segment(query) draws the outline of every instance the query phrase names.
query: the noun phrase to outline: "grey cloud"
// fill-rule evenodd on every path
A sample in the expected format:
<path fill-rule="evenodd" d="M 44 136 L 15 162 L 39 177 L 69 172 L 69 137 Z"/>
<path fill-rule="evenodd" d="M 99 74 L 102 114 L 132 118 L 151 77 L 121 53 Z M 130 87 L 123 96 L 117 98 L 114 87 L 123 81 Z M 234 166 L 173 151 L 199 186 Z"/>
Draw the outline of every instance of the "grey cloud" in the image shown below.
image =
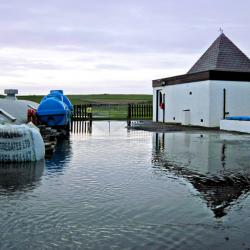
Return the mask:
<path fill-rule="evenodd" d="M 61 65 L 57 65 L 48 63 L 36 62 L 32 62 L 32 60 L 26 60 L 22 59 L 18 60 L 16 59 L 0 58 L 0 66 L 1 64 L 0 71 L 2 76 L 4 72 L 6 75 L 8 71 L 9 72 L 15 72 L 19 70 L 25 71 L 26 70 L 36 69 L 43 70 L 43 69 L 48 70 L 46 69 L 53 70 L 61 70 L 65 69 L 65 67 Z M 12 73 L 11 73 L 12 75 L 14 74 Z"/>
<path fill-rule="evenodd" d="M 177 51 L 192 53 L 216 38 L 220 26 L 226 26 L 228 33 L 242 40 L 250 39 L 250 35 L 245 32 L 250 19 L 248 12 L 250 5 L 248 1 L 238 2 L 236 6 L 234 1 L 226 0 L 219 1 L 211 0 L 200 1 L 196 0 L 190 1 L 168 1 L 158 0 L 154 1 L 144 0 L 131 1 L 99 0 L 88 1 L 84 0 L 55 0 L 51 1 L 47 0 L 40 1 L 26 0 L 3 1 L 0 7 L 0 31 L 3 35 L 0 42 L 0 46 L 43 47 L 77 46 L 82 51 L 104 51 L 116 52 L 121 51 L 129 53 L 137 52 L 158 52 Z"/>
<path fill-rule="evenodd" d="M 173 69 L 187 71 L 199 56 L 215 39 L 219 34 L 219 27 L 224 28 L 225 33 L 250 57 L 250 35 L 248 31 L 250 20 L 249 10 L 250 2 L 246 0 L 235 2 L 235 0 L 192 0 L 186 1 L 178 0 L 50 0 L 0 0 L 0 48 L 16 48 L 35 49 L 34 53 L 55 51 L 67 60 L 67 56 L 71 54 L 70 60 L 65 67 L 56 60 L 50 60 L 46 61 L 32 58 L 10 58 L 6 55 L 0 59 L 0 74 L 13 76 L 21 71 L 37 69 L 44 69 L 67 70 L 74 66 L 97 71 L 114 70 L 135 71 L 139 69 L 161 70 L 166 68 L 169 72 Z M 131 85 L 131 82 L 118 82 L 119 84 L 112 83 L 114 91 L 129 89 L 141 90 L 148 86 L 147 91 L 151 90 L 151 78 L 146 82 L 137 82 Z M 106 86 L 101 80 L 95 83 L 102 86 L 98 91 L 102 91 Z M 121 60 L 111 61 L 112 56 L 117 57 L 121 55 Z M 86 82 L 84 88 L 94 90 Z M 47 75 L 43 76 L 42 80 L 36 82 L 43 82 Z M 20 84 L 25 84 L 25 79 L 23 83 L 16 77 Z M 51 71 L 51 79 L 55 72 Z M 166 54 L 166 60 L 161 56 Z M 69 90 L 74 87 L 66 86 Z M 151 59 L 146 54 L 152 55 Z M 30 51 L 29 56 L 33 57 Z"/>

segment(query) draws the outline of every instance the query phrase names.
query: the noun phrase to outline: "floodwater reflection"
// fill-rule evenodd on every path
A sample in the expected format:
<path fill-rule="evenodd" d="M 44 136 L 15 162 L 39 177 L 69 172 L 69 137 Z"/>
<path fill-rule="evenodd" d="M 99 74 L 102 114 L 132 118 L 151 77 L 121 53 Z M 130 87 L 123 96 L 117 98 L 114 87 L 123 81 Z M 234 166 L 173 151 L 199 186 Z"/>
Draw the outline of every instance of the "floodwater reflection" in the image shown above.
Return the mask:
<path fill-rule="evenodd" d="M 63 172 L 65 168 L 70 161 L 72 156 L 72 142 L 69 140 L 71 139 L 59 139 L 57 143 L 55 151 L 52 156 L 51 158 L 46 161 L 46 170 L 47 174 L 51 174 L 59 172 Z"/>
<path fill-rule="evenodd" d="M 32 190 L 37 187 L 40 182 L 42 176 L 44 171 L 44 161 L 40 161 L 38 162 L 34 162 L 12 163 L 5 163 L 0 164 L 0 194 L 3 193 L 8 193 L 10 194 L 17 191 L 28 191 Z"/>
<path fill-rule="evenodd" d="M 155 133 L 153 136 L 153 163 L 156 168 L 168 174 L 183 178 L 191 184 L 196 189 L 217 218 L 222 217 L 227 214 L 228 210 L 238 201 L 245 198 L 248 194 L 250 190 L 250 143 L 249 136 L 245 136 L 214 132 L 199 133 L 195 132 L 179 132 L 177 133 Z"/>
<path fill-rule="evenodd" d="M 70 128 L 72 133 L 77 134 L 83 133 L 90 134 L 92 133 L 92 121 L 72 121 L 71 124 Z"/>

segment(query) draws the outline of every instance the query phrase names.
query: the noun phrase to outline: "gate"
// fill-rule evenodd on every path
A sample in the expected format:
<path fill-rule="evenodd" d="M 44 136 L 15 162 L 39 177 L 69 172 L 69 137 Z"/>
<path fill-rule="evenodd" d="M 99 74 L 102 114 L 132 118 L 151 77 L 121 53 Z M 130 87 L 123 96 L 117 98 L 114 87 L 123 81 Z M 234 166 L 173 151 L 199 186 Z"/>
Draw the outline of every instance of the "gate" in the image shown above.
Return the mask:
<path fill-rule="evenodd" d="M 85 123 L 81 124 L 79 123 L 88 121 L 90 122 L 98 120 L 127 120 L 129 126 L 131 123 L 131 121 L 144 120 L 148 120 L 152 119 L 152 104 L 77 104 L 79 105 L 74 105 L 74 109 L 72 119 L 72 123 L 71 128 L 75 128 L 76 131 L 85 131 Z"/>
<path fill-rule="evenodd" d="M 72 121 L 83 121 L 92 120 L 92 111 L 91 113 L 92 108 L 91 104 L 78 104 L 73 106 L 73 110 Z"/>

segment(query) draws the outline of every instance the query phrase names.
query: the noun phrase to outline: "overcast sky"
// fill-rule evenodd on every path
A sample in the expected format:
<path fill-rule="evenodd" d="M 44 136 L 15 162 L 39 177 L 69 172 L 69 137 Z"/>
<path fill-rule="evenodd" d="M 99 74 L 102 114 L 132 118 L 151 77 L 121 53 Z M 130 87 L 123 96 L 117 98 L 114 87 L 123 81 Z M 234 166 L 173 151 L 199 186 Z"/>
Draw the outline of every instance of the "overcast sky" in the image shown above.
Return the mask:
<path fill-rule="evenodd" d="M 186 73 L 193 64 L 208 47 L 219 35 L 219 27 L 223 28 L 225 34 L 250 57 L 250 0 L 244 0 L 115 0 L 0 0 L 0 28 L 1 32 L 0 45 L 0 94 L 6 88 L 18 88 L 20 94 L 45 94 L 51 89 L 64 89 L 66 93 L 152 93 L 151 82 L 154 79 Z"/>

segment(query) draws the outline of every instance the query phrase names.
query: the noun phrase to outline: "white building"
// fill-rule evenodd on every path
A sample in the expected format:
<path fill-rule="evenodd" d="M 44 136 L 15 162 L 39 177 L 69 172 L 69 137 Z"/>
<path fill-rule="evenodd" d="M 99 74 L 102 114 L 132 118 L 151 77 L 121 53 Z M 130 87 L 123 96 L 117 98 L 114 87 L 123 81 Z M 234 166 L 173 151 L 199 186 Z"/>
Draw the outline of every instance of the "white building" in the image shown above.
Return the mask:
<path fill-rule="evenodd" d="M 156 122 L 179 123 L 185 125 L 189 125 L 209 127 L 219 127 L 220 121 L 227 116 L 250 116 L 250 59 L 222 33 L 187 73 L 188 74 L 155 80 L 153 80 L 153 120 Z"/>

